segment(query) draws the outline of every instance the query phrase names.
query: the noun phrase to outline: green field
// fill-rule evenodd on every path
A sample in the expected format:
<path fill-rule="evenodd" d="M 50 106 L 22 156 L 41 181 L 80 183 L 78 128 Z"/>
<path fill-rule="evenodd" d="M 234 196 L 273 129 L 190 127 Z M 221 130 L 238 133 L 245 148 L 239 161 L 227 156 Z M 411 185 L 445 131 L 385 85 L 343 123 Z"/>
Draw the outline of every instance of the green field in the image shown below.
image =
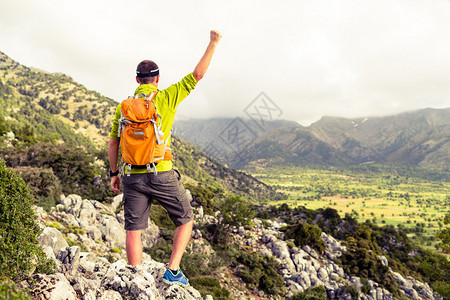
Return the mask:
<path fill-rule="evenodd" d="M 443 218 L 450 210 L 450 183 L 448 179 L 448 173 L 425 171 L 421 169 L 386 167 L 375 167 L 364 167 L 340 169 L 335 168 L 331 169 L 289 168 L 277 169 L 253 170 L 252 175 L 286 195 L 284 199 L 271 201 L 270 205 L 279 205 L 286 202 L 290 207 L 304 206 L 311 209 L 331 207 L 337 210 L 343 218 L 347 213 L 362 222 L 368 219 L 381 226 L 387 224 L 399 227 L 403 226 L 409 237 L 426 248 L 436 250 L 436 241 L 434 237 L 438 229 L 443 226 Z"/>

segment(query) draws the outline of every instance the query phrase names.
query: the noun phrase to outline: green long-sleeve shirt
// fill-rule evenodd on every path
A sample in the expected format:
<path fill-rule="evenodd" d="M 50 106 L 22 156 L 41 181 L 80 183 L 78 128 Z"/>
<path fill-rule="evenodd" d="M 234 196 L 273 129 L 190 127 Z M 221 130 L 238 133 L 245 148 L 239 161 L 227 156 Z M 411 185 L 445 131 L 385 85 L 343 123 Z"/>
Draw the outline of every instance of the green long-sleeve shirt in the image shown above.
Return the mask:
<path fill-rule="evenodd" d="M 158 92 L 154 99 L 158 114 L 162 116 L 162 122 L 161 126 L 165 137 L 168 137 L 171 132 L 177 108 L 180 102 L 186 98 L 195 87 L 197 83 L 196 79 L 193 77 L 192 72 L 184 77 L 181 81 L 168 87 L 168 88 L 162 90 L 158 90 Z M 121 115 L 121 103 L 117 107 L 111 129 L 110 138 L 118 139 L 119 120 Z M 147 95 L 158 89 L 155 86 L 150 84 L 141 84 L 136 90 L 134 94 L 137 95 L 142 93 Z M 172 169 L 172 161 L 163 161 L 157 164 L 157 172 L 168 171 Z M 147 169 L 140 169 L 138 170 L 132 170 L 132 173 L 146 173 Z M 170 146 L 170 137 L 167 145 Z"/>

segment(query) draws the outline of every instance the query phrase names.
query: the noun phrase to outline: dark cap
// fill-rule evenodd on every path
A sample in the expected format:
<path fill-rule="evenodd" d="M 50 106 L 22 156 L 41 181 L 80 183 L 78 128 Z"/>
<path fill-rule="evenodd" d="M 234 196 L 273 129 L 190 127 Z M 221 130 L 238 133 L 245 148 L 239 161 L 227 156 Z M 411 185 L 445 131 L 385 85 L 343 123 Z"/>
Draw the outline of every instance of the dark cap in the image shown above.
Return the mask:
<path fill-rule="evenodd" d="M 141 78 L 148 77 L 153 77 L 159 75 L 159 69 L 158 65 L 154 62 L 150 60 L 144 60 L 138 64 L 136 71 L 137 77 Z"/>

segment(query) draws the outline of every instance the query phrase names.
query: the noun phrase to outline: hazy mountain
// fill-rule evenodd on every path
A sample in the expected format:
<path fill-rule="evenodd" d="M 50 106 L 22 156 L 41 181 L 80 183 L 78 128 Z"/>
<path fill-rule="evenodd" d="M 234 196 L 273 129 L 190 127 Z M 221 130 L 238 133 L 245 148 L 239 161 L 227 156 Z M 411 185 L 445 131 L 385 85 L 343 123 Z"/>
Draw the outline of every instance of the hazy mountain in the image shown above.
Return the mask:
<path fill-rule="evenodd" d="M 177 123 L 177 131 L 179 135 L 196 143 L 202 147 L 210 154 L 235 166 L 242 167 L 252 164 L 270 165 L 275 163 L 301 165 L 313 164 L 326 165 L 345 165 L 367 163 L 384 163 L 417 166 L 442 169 L 450 167 L 450 109 L 433 109 L 429 108 L 421 110 L 399 114 L 394 116 L 357 118 L 352 119 L 326 116 L 308 127 L 304 127 L 292 122 L 269 122 L 271 130 L 258 131 L 247 139 L 248 142 L 239 149 L 222 142 L 221 135 L 233 119 L 220 119 L 185 121 Z M 253 128 L 252 121 L 243 121 L 249 128 Z"/>
<path fill-rule="evenodd" d="M 180 120 L 176 119 L 174 126 L 174 134 L 189 140 L 203 148 L 205 148 L 211 143 L 217 144 L 217 138 L 219 137 L 236 123 L 242 125 L 242 129 L 245 129 L 251 131 L 252 135 L 257 136 L 271 132 L 279 128 L 289 128 L 302 127 L 297 123 L 292 121 L 282 120 L 275 120 L 270 122 L 266 122 L 267 126 L 263 128 L 253 121 L 237 118 L 214 118 L 210 119 L 184 119 Z M 224 151 L 232 151 L 228 149 L 224 149 Z"/>
<path fill-rule="evenodd" d="M 241 157 L 241 152 L 245 150 L 249 143 L 257 138 L 257 137 L 267 135 L 279 128 L 303 128 L 297 123 L 292 121 L 280 120 L 265 122 L 265 126 L 262 127 L 252 120 L 237 118 L 213 118 L 211 119 L 186 119 L 180 120 L 176 119 L 174 125 L 174 133 L 178 136 L 190 141 L 202 148 L 207 154 L 217 159 L 223 163 L 232 164 L 236 158 Z"/>

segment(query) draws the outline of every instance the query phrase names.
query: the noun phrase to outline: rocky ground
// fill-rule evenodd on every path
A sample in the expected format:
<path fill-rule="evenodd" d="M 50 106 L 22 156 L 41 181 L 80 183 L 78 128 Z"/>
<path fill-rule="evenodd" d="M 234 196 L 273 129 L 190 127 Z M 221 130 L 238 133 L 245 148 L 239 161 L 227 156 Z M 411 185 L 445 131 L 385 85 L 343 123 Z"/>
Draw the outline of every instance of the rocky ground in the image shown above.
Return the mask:
<path fill-rule="evenodd" d="M 36 274 L 33 279 L 21 284 L 30 288 L 37 299 L 201 299 L 213 299 L 209 295 L 202 297 L 198 291 L 192 287 L 168 286 L 160 281 L 166 268 L 163 263 L 154 261 L 150 256 L 144 253 L 143 263 L 135 268 L 126 264 L 125 237 L 123 212 L 120 208 L 122 196 L 116 196 L 111 204 L 106 204 L 93 200 L 84 200 L 76 195 L 69 195 L 48 213 L 36 206 L 36 211 L 39 223 L 44 228 L 39 240 L 47 256 L 53 259 L 58 266 L 58 273 L 51 275 Z M 329 299 L 352 299 L 351 295 L 344 287 L 351 285 L 360 290 L 363 285 L 360 278 L 348 276 L 340 266 L 332 262 L 347 249 L 331 236 L 322 233 L 322 238 L 326 244 L 326 250 L 323 256 L 307 246 L 301 248 L 293 247 L 281 239 L 283 234 L 279 230 L 284 224 L 269 222 L 270 226 L 265 228 L 261 220 L 253 219 L 255 226 L 248 231 L 242 227 L 234 228 L 233 236 L 234 242 L 265 255 L 275 257 L 282 267 L 280 271 L 286 284 L 288 298 L 311 287 L 324 286 Z M 391 271 L 405 297 L 412 299 L 443 299 L 432 291 L 428 284 L 422 283 L 411 277 L 404 277 L 397 273 Z M 250 298 L 269 299 L 274 298 L 259 291 L 248 292 L 241 289 L 239 285 L 244 286 L 237 278 L 232 279 L 232 272 L 225 270 L 220 282 L 231 284 L 227 287 L 234 299 Z M 204 254 L 211 254 L 213 249 L 203 237 L 200 231 L 194 230 L 188 250 Z M 369 293 L 361 294 L 360 299 L 395 299 L 375 281 L 368 280 Z M 158 242 L 159 228 L 151 223 L 148 229 L 143 232 L 143 247 L 150 247 Z M 217 217 L 202 214 L 204 209 L 198 208 L 195 220 L 196 224 L 217 222 Z M 387 258 L 380 256 L 381 263 L 388 265 Z"/>

